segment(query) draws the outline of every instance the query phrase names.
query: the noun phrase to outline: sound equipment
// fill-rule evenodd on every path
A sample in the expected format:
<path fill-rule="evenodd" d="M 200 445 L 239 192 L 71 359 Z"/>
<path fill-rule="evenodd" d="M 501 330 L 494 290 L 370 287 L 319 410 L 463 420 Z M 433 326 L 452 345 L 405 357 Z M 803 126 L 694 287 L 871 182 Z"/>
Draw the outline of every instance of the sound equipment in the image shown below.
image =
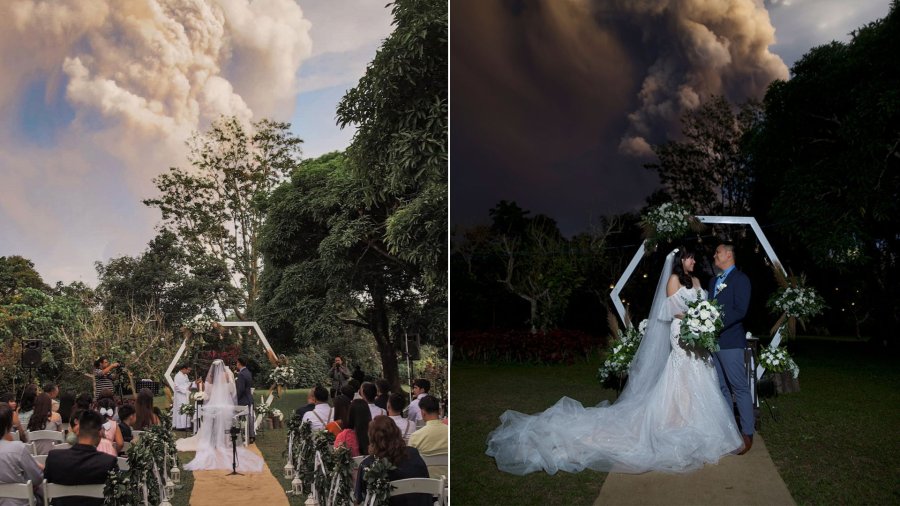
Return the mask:
<path fill-rule="evenodd" d="M 136 387 L 139 391 L 144 388 L 148 388 L 155 396 L 159 395 L 160 391 L 161 385 L 160 383 L 149 379 L 140 379 L 137 384 Z"/>
<path fill-rule="evenodd" d="M 411 360 L 421 360 L 420 351 L 419 335 L 415 334 L 413 340 L 413 336 L 408 336 L 408 355 Z"/>
<path fill-rule="evenodd" d="M 25 339 L 23 342 L 21 361 L 22 366 L 26 368 L 34 368 L 40 365 L 42 361 L 42 341 L 37 339 Z"/>

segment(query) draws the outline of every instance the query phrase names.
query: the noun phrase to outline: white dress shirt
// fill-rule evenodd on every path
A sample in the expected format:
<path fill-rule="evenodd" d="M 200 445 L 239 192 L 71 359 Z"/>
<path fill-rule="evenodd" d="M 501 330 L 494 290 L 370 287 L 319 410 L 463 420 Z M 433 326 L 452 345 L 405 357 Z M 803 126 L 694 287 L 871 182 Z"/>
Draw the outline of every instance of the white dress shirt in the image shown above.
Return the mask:
<path fill-rule="evenodd" d="M 416 422 L 422 418 L 420 409 L 419 404 L 420 399 L 427 395 L 427 393 L 420 393 L 410 404 L 408 410 L 408 414 L 407 418 L 412 422 Z"/>
<path fill-rule="evenodd" d="M 379 407 L 372 403 L 368 404 L 370 410 L 371 416 L 372 420 L 373 419 L 377 416 L 382 415 L 387 415 L 387 411 L 382 408 Z"/>
<path fill-rule="evenodd" d="M 314 431 L 324 430 L 326 425 L 333 420 L 333 411 L 328 403 L 317 403 L 313 410 L 305 413 L 302 419 L 303 422 L 308 421 L 311 423 L 311 429 Z"/>
<path fill-rule="evenodd" d="M 403 437 L 405 442 L 408 444 L 410 436 L 415 432 L 417 428 L 415 422 L 405 419 L 400 415 L 394 415 L 389 417 L 394 421 L 401 433 Z"/>

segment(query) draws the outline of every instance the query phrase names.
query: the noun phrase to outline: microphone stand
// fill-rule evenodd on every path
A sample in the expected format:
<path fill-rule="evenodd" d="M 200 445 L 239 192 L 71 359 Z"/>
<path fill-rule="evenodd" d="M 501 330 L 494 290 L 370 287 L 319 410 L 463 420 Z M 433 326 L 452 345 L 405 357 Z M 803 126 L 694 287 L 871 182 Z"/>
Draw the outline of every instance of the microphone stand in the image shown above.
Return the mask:
<path fill-rule="evenodd" d="M 230 435 L 232 444 L 233 462 L 233 471 L 225 476 L 236 475 L 244 475 L 236 471 L 237 461 L 237 446 L 236 448 L 237 435 L 241 430 L 237 427 L 231 426 L 227 432 Z"/>

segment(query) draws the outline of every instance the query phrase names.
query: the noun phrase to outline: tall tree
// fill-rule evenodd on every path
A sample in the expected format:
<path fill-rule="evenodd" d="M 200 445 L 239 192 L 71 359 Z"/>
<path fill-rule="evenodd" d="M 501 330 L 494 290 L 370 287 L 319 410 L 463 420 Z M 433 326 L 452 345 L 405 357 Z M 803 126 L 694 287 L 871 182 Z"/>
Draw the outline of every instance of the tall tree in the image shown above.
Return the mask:
<path fill-rule="evenodd" d="M 682 140 L 671 140 L 653 147 L 658 159 L 657 163 L 647 164 L 646 168 L 657 171 L 665 190 L 674 201 L 686 205 L 698 214 L 727 215 L 747 215 L 750 211 L 751 174 L 742 149 L 743 136 L 761 119 L 761 105 L 754 101 L 747 101 L 736 112 L 723 96 L 713 96 L 696 108 L 685 112 L 682 118 Z"/>
<path fill-rule="evenodd" d="M 304 161 L 293 176 L 292 181 L 276 190 L 271 199 L 268 218 L 260 237 L 266 265 L 260 302 L 261 323 L 281 340 L 284 335 L 292 336 L 297 344 L 305 345 L 332 339 L 351 325 L 366 330 L 375 340 L 382 363 L 384 376 L 396 389 L 400 386 L 397 354 L 406 331 L 421 330 L 436 336 L 443 343 L 447 332 L 443 326 L 446 316 L 444 303 L 429 297 L 417 267 L 384 254 L 384 228 L 390 212 L 386 207 L 367 204 L 363 185 L 350 170 L 343 153 L 331 153 L 316 159 Z"/>
<path fill-rule="evenodd" d="M 215 121 L 206 133 L 195 135 L 190 142 L 190 171 L 174 167 L 153 180 L 162 195 L 158 198 L 143 200 L 146 205 L 159 208 L 162 213 L 163 227 L 173 232 L 186 252 L 191 267 L 209 272 L 219 271 L 227 273 L 232 296 L 220 297 L 217 301 L 219 307 L 243 319 L 258 297 L 262 256 L 258 244 L 259 230 L 263 225 L 268 197 L 274 188 L 283 181 L 298 162 L 301 141 L 289 131 L 290 125 L 265 119 L 252 124 L 248 130 L 235 116 Z"/>
<path fill-rule="evenodd" d="M 755 207 L 767 210 L 771 220 L 780 223 L 799 257 L 828 272 L 827 280 L 833 283 L 836 275 L 847 275 L 852 282 L 863 281 L 865 301 L 859 301 L 879 316 L 874 330 L 888 340 L 897 339 L 894 331 L 900 323 L 900 310 L 896 304 L 897 254 L 900 248 L 900 138 L 900 62 L 894 54 L 900 45 L 900 2 L 894 0 L 887 16 L 854 32 L 849 43 L 834 42 L 813 49 L 794 65 L 791 80 L 772 83 L 765 97 L 765 120 L 754 132 L 748 148 L 756 176 Z"/>
<path fill-rule="evenodd" d="M 336 110 L 340 126 L 356 125 L 357 129 L 346 155 L 354 173 L 361 180 L 365 205 L 384 208 L 388 213 L 383 234 L 370 245 L 390 261 L 411 262 L 422 271 L 426 285 L 435 296 L 446 295 L 447 265 L 447 175 L 448 69 L 447 2 L 438 0 L 400 0 L 393 3 L 394 31 L 384 42 L 359 83 L 344 96 Z M 387 248 L 380 251 L 381 240 Z"/>
<path fill-rule="evenodd" d="M 7 300 L 23 288 L 31 288 L 48 292 L 49 288 L 44 282 L 40 275 L 34 268 L 34 263 L 30 260 L 18 255 L 8 256 L 4 256 L 0 257 L 0 302 Z"/>

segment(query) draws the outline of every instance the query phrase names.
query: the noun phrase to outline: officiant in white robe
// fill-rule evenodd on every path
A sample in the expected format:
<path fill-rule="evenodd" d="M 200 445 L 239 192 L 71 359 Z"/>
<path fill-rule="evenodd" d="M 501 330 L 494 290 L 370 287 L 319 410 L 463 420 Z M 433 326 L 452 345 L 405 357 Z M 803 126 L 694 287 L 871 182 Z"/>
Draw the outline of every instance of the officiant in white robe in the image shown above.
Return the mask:
<path fill-rule="evenodd" d="M 179 372 L 174 376 L 175 389 L 173 399 L 173 428 L 177 430 L 190 430 L 191 426 L 191 417 L 186 414 L 180 414 L 181 406 L 189 403 L 190 390 L 193 384 L 188 375 L 190 368 L 187 364 L 183 364 L 180 368 Z"/>

